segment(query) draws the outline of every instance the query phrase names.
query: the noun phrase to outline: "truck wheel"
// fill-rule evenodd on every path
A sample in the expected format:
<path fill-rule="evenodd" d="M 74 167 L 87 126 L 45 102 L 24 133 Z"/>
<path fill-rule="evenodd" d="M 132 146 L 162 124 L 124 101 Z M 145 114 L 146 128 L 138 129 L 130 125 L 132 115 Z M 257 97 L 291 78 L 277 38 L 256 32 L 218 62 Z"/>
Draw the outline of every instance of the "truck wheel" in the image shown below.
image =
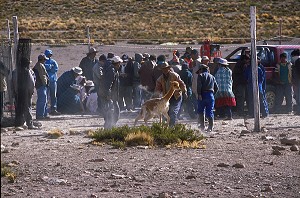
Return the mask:
<path fill-rule="evenodd" d="M 268 105 L 270 113 L 271 112 L 273 112 L 275 108 L 275 107 L 276 91 L 274 90 L 276 90 L 274 86 L 270 85 L 267 85 L 266 92 L 266 98 Z"/>

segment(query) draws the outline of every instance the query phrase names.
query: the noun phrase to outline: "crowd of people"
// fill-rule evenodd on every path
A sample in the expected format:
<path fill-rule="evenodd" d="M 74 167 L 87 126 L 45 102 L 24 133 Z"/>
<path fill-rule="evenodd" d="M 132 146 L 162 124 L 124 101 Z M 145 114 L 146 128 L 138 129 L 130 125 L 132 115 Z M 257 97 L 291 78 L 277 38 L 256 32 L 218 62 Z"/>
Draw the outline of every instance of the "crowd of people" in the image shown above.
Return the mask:
<path fill-rule="evenodd" d="M 59 64 L 53 58 L 53 52 L 49 49 L 38 56 L 38 61 L 31 70 L 30 61 L 25 59 L 22 63 L 28 72 L 25 79 L 31 87 L 26 100 L 26 110 L 20 118 L 16 119 L 16 125 L 21 126 L 26 122 L 29 129 L 36 129 L 32 122 L 31 103 L 33 92 L 35 87 L 37 95 L 36 110 L 36 120 L 50 119 L 49 115 L 53 116 L 63 114 L 89 113 L 102 115 L 105 121 L 104 128 L 111 128 L 116 125 L 122 111 L 131 112 L 140 108 L 143 103 L 151 98 L 161 97 L 167 93 L 170 88 L 170 82 L 177 81 L 180 86 L 180 90 L 176 90 L 169 102 L 170 127 L 174 125 L 185 113 L 191 119 L 197 119 L 201 130 L 205 129 L 205 120 L 208 120 L 207 132 L 213 130 L 214 119 L 220 119 L 233 120 L 233 114 L 254 116 L 252 91 L 252 73 L 250 56 L 251 52 L 246 49 L 242 53 L 232 72 L 226 59 L 216 57 L 211 64 L 207 56 L 200 57 L 198 50 L 187 47 L 182 57 L 177 49 L 173 52 L 173 56 L 169 61 L 165 55 L 156 56 L 145 53 L 136 53 L 133 58 L 125 54 L 119 56 L 112 53 L 102 54 L 97 58 L 98 51 L 92 47 L 81 61 L 78 67 L 74 67 L 58 77 Z M 287 53 L 280 54 L 281 61 L 277 64 L 277 71 L 279 79 L 276 96 L 276 109 L 280 109 L 285 96 L 286 104 L 289 114 L 293 111 L 292 101 L 293 93 L 296 93 L 297 108 L 294 113 L 300 115 L 299 95 L 300 91 L 300 56 L 299 49 L 292 52 L 292 62 L 287 61 Z M 261 117 L 267 117 L 269 113 L 266 97 L 266 75 L 264 67 L 258 58 L 257 66 L 258 72 L 258 84 L 261 112 Z M 5 81 L 8 71 L 1 61 L 1 81 Z M 3 114 L 3 94 L 6 90 L 6 85 L 2 82 L 1 91 L 1 119 Z M 16 77 L 13 77 L 15 87 L 17 87 Z M 214 70 L 209 66 L 213 64 Z M 15 96 L 16 101 L 19 96 Z"/>

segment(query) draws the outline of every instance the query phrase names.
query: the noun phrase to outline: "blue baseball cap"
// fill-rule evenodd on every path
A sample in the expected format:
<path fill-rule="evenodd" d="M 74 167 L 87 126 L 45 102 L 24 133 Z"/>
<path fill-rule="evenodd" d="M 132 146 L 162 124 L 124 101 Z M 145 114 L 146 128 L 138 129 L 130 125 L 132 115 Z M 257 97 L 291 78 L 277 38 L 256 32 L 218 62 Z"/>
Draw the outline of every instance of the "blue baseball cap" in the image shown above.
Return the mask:
<path fill-rule="evenodd" d="M 49 55 L 53 55 L 53 54 L 52 50 L 48 49 L 46 49 L 44 54 L 47 56 Z"/>

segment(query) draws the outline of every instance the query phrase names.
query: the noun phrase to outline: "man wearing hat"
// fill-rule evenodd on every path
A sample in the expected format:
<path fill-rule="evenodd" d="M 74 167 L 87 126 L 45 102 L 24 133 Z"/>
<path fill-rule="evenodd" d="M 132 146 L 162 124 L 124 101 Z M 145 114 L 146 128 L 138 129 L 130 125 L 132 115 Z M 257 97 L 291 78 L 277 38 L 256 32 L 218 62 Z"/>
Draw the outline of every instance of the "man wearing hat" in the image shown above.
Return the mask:
<path fill-rule="evenodd" d="M 104 89 L 102 94 L 101 95 L 101 102 L 104 115 L 104 122 L 105 120 L 104 127 L 105 129 L 109 129 L 116 125 L 117 122 L 120 116 L 120 110 L 118 102 L 119 96 L 119 74 L 118 72 L 120 68 L 120 64 L 124 61 L 118 56 L 114 56 L 111 60 L 111 65 L 106 69 L 106 73 L 104 77 Z"/>
<path fill-rule="evenodd" d="M 45 50 L 45 56 L 49 59 L 45 61 L 45 64 L 44 64 L 49 77 L 49 86 L 47 91 L 50 96 L 50 103 L 51 105 L 49 114 L 52 115 L 57 115 L 61 114 L 57 111 L 57 95 L 56 97 L 57 89 L 57 79 L 58 65 L 56 61 L 52 58 L 53 53 L 52 50 L 48 49 Z"/>
<path fill-rule="evenodd" d="M 233 70 L 233 89 L 236 99 L 236 112 L 241 116 L 243 116 L 245 113 L 245 106 L 244 108 L 245 101 L 247 102 L 246 98 L 247 90 L 247 82 L 246 78 L 244 74 L 245 72 L 245 70 L 250 63 L 250 50 L 251 49 L 247 48 L 241 52 L 241 57 L 237 62 Z"/>
<path fill-rule="evenodd" d="M 156 66 L 156 57 L 153 55 L 152 54 L 149 58 L 149 60 L 144 62 L 141 66 L 140 71 L 139 69 L 140 81 L 143 88 L 142 91 L 142 100 L 145 101 L 149 100 L 152 96 L 154 92 L 155 87 L 155 83 L 156 83 L 153 78 L 153 73 L 154 69 Z"/>
<path fill-rule="evenodd" d="M 97 112 L 100 113 L 101 113 L 101 108 L 100 91 L 102 90 L 101 86 L 103 85 L 104 73 L 104 66 L 107 59 L 105 55 L 103 54 L 101 55 L 100 55 L 98 63 L 96 63 L 93 67 L 93 81 L 95 86 L 95 90 L 97 94 L 98 98 L 97 101 L 98 107 Z"/>
<path fill-rule="evenodd" d="M 170 121 L 169 126 L 174 126 L 176 121 L 178 118 L 178 114 L 181 106 L 182 100 L 182 94 L 184 94 L 184 97 L 187 98 L 187 90 L 185 85 L 178 74 L 172 71 L 171 70 L 171 66 L 166 62 L 161 65 L 161 69 L 163 74 L 157 79 L 154 94 L 154 96 L 165 95 L 169 91 L 170 87 L 170 82 L 175 81 L 179 82 L 180 90 L 175 91 L 169 102 L 169 110 L 168 114 L 170 117 Z"/>
<path fill-rule="evenodd" d="M 200 69 L 201 61 L 201 57 L 199 55 L 199 51 L 195 49 L 192 49 L 190 54 L 191 54 L 192 63 L 192 67 L 191 69 L 193 77 L 192 82 L 192 101 L 194 105 L 194 109 L 198 109 L 197 94 L 197 82 L 198 74 L 196 72 Z"/>
<path fill-rule="evenodd" d="M 21 73 L 15 69 L 12 72 L 12 90 L 15 100 L 16 109 L 15 110 L 16 114 L 15 115 L 15 126 L 18 127 L 23 127 L 24 121 L 25 121 L 28 128 L 29 129 L 39 129 L 33 125 L 32 110 L 32 97 L 34 92 L 35 82 L 34 73 L 30 66 L 31 61 L 27 58 L 26 57 L 22 57 L 20 61 L 21 63 Z M 18 75 L 21 75 L 21 78 L 18 78 Z M 20 81 L 23 83 L 18 83 L 18 81 Z"/>
<path fill-rule="evenodd" d="M 197 80 L 197 91 L 198 107 L 199 121 L 200 125 L 199 128 L 204 131 L 205 125 L 204 126 L 205 116 L 208 118 L 209 124 L 208 128 L 207 129 L 208 132 L 212 132 L 213 128 L 214 120 L 214 115 L 213 111 L 215 102 L 214 95 L 218 90 L 218 86 L 216 82 L 215 77 L 209 73 L 207 65 L 201 64 L 197 73 L 199 73 Z"/>
<path fill-rule="evenodd" d="M 86 57 L 83 58 L 80 63 L 79 66 L 82 70 L 83 74 L 82 75 L 86 77 L 88 81 L 89 80 L 93 80 L 93 66 L 99 61 L 95 58 L 98 51 L 95 48 L 91 47 L 88 52 Z"/>
<path fill-rule="evenodd" d="M 34 72 L 36 77 L 36 81 L 35 85 L 37 92 L 36 112 L 36 119 L 39 120 L 50 118 L 48 117 L 47 106 L 47 88 L 49 85 L 49 78 L 48 74 L 44 65 L 45 61 L 49 59 L 44 55 L 46 54 L 40 54 L 38 57 L 38 61 L 35 65 L 33 69 Z"/>
<path fill-rule="evenodd" d="M 119 96 L 119 105 L 121 110 L 123 110 L 132 111 L 133 107 L 133 74 L 134 76 L 133 62 L 132 58 L 128 58 L 130 57 L 126 54 L 125 54 L 121 57 L 123 61 L 123 62 L 121 65 L 119 72 L 120 85 Z M 124 100 L 125 101 L 126 109 L 124 106 Z"/>
<path fill-rule="evenodd" d="M 140 53 L 135 53 L 135 59 L 133 63 L 134 74 L 133 77 L 133 104 L 134 108 L 141 107 L 141 99 L 140 78 L 139 73 L 138 73 L 141 67 L 141 65 L 143 62 L 143 58 L 144 58 L 142 54 Z"/>

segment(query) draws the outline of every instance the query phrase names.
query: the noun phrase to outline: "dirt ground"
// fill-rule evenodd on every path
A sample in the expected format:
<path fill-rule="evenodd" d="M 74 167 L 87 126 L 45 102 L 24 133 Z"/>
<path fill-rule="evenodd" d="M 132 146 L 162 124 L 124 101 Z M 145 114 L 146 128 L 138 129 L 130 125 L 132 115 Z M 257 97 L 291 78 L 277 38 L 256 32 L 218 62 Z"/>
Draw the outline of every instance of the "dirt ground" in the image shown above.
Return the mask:
<path fill-rule="evenodd" d="M 271 197 L 300 197 L 300 151 L 295 151 L 299 145 L 300 123 L 300 116 L 281 114 L 277 114 L 260 120 L 262 132 L 252 132 L 254 120 L 235 116 L 233 121 L 215 120 L 215 135 L 205 134 L 205 141 L 206 149 L 196 149 L 131 147 L 124 150 L 113 149 L 110 145 L 96 146 L 89 143 L 93 140 L 86 136 L 87 130 L 93 130 L 103 126 L 103 118 L 96 115 L 65 115 L 53 116 L 50 120 L 40 121 L 42 125 L 39 130 L 29 130 L 17 131 L 13 128 L 1 128 L 1 162 L 9 163 L 12 170 L 16 172 L 17 176 L 15 183 L 8 183 L 6 178 L 1 177 L 1 197 L 52 197 L 101 197 L 105 198 L 128 197 L 141 197 L 145 198 L 158 197 Z M 52 47 L 54 54 L 53 58 L 57 60 L 60 65 L 60 74 L 74 66 L 78 66 L 79 62 L 87 50 L 87 46 L 70 46 L 66 47 Z M 128 50 L 130 55 L 137 51 L 149 53 L 150 49 L 145 48 L 124 47 L 114 48 L 110 46 L 100 46 L 99 49 L 106 53 L 110 51 L 120 54 Z M 122 112 L 118 125 L 133 125 L 133 118 L 137 115 L 137 111 L 132 112 Z M 47 132 L 54 129 L 61 129 L 65 135 L 57 139 L 50 139 L 46 137 Z M 48 46 L 33 46 L 32 57 L 36 57 L 41 52 L 45 50 Z M 197 122 L 184 117 L 180 122 L 197 129 Z M 167 49 L 156 49 L 157 56 L 162 53 L 171 54 L 173 50 Z M 276 152 L 274 151 L 273 147 L 277 146 Z M 35 62 L 35 58 L 31 59 Z"/>

